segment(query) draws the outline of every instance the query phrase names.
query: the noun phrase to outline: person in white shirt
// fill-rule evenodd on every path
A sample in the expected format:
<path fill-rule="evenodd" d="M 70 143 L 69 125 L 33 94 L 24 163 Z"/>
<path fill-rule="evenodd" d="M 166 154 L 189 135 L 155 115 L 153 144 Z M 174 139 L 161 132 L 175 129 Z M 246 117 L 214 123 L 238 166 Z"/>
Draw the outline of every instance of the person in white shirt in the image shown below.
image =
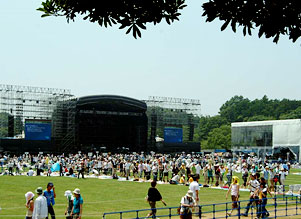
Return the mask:
<path fill-rule="evenodd" d="M 39 186 L 36 190 L 36 192 L 38 196 L 35 201 L 34 204 L 34 208 L 32 216 L 32 219 L 44 219 L 48 216 L 48 212 L 47 201 L 45 196 L 43 196 L 43 189 L 40 187 Z"/>
<path fill-rule="evenodd" d="M 141 160 L 138 166 L 138 174 L 139 178 L 142 178 L 143 174 L 144 166 L 142 160 Z"/>
<path fill-rule="evenodd" d="M 193 193 L 193 197 L 195 200 L 196 204 L 199 204 L 199 193 L 200 187 L 198 182 L 198 178 L 199 177 L 193 176 L 193 181 L 189 186 L 189 191 L 190 189 Z"/>
<path fill-rule="evenodd" d="M 157 163 L 154 162 L 153 166 L 152 167 L 153 180 L 156 181 L 157 181 L 158 173 L 158 168 Z"/>
<path fill-rule="evenodd" d="M 289 173 L 285 170 L 287 169 L 281 168 L 280 173 L 279 171 L 280 183 L 283 187 L 285 184 L 285 179 L 288 174 Z"/>
<path fill-rule="evenodd" d="M 180 176 L 177 174 L 175 174 L 170 181 L 170 184 L 178 184 L 180 179 Z"/>
<path fill-rule="evenodd" d="M 166 161 L 163 165 L 163 181 L 165 182 L 168 182 L 169 181 L 168 177 L 169 173 L 169 166 L 167 162 Z M 167 178 L 167 180 L 165 181 L 165 178 Z"/>
<path fill-rule="evenodd" d="M 202 167 L 201 166 L 201 162 L 200 162 L 195 166 L 196 170 L 196 173 L 197 177 L 200 177 Z"/>
<path fill-rule="evenodd" d="M 34 172 L 31 167 L 27 174 L 29 176 L 33 176 Z"/>
<path fill-rule="evenodd" d="M 127 180 L 129 180 L 130 174 L 130 170 L 131 164 L 128 160 L 125 165 L 126 177 Z"/>
<path fill-rule="evenodd" d="M 259 214 L 258 207 L 259 207 L 259 203 L 258 202 L 259 198 L 256 192 L 259 189 L 260 185 L 260 184 L 256 178 L 256 174 L 254 173 L 250 175 L 251 179 L 248 184 L 250 187 L 250 195 L 249 202 L 246 207 L 245 213 L 241 215 L 246 217 L 248 216 L 248 212 L 250 208 L 250 207 L 255 201 L 256 206 L 256 210 L 257 214 Z"/>
<path fill-rule="evenodd" d="M 226 199 L 227 199 L 230 192 L 231 191 L 232 204 L 232 208 L 230 213 L 227 213 L 228 216 L 232 216 L 231 215 L 234 209 L 238 209 L 239 190 L 239 180 L 237 176 L 233 176 L 232 179 L 232 184 L 230 186 L 228 191 L 226 195 Z"/>
<path fill-rule="evenodd" d="M 182 197 L 181 202 L 180 215 L 180 219 L 191 219 L 192 217 L 192 210 L 191 210 L 196 204 L 194 198 L 192 197 L 193 195 L 193 191 L 189 190 L 188 191 L 186 195 Z"/>

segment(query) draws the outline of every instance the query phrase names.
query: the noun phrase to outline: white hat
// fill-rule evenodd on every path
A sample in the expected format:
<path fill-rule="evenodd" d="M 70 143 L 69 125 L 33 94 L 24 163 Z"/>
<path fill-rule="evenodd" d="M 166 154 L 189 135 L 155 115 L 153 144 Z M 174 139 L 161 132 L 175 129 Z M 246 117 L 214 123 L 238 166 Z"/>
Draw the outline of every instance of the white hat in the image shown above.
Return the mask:
<path fill-rule="evenodd" d="M 193 196 L 193 191 L 192 190 L 188 190 L 186 196 L 191 197 Z"/>
<path fill-rule="evenodd" d="M 30 191 L 25 194 L 26 202 L 26 203 L 31 199 L 34 197 L 34 193 Z"/>
<path fill-rule="evenodd" d="M 65 191 L 64 197 L 65 196 L 67 197 L 72 196 L 72 192 L 69 190 Z"/>
<path fill-rule="evenodd" d="M 73 192 L 75 194 L 80 194 L 80 189 L 76 188 Z"/>

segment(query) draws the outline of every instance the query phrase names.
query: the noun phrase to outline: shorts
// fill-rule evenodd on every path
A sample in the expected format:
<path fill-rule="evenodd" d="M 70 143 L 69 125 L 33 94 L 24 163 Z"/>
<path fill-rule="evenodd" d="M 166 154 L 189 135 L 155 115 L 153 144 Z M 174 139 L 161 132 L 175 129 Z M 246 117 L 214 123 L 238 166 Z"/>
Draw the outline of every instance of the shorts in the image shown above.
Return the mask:
<path fill-rule="evenodd" d="M 168 172 L 164 172 L 164 174 L 163 172 L 164 176 L 168 176 Z"/>
<path fill-rule="evenodd" d="M 232 199 L 232 209 L 234 209 L 238 208 L 238 200 L 237 196 L 232 195 L 231 197 Z"/>
<path fill-rule="evenodd" d="M 75 219 L 79 218 L 79 213 L 76 213 L 72 215 L 72 218 Z"/>

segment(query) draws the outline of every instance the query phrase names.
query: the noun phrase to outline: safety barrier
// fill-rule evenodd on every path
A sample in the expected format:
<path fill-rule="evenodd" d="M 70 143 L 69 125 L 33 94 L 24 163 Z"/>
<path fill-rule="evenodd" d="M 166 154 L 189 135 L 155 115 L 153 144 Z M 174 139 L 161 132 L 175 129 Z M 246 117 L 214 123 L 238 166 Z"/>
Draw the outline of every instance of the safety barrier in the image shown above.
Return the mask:
<path fill-rule="evenodd" d="M 197 217 L 202 218 L 211 219 L 226 218 L 244 218 L 241 216 L 244 216 L 248 205 L 250 206 L 248 214 L 249 218 L 254 219 L 258 217 L 265 218 L 276 218 L 283 217 L 301 215 L 300 209 L 301 205 L 300 196 L 291 195 L 289 196 L 281 194 L 281 197 L 266 198 L 267 203 L 264 204 L 265 200 L 253 199 L 251 204 L 249 200 L 237 201 L 238 207 L 234 212 L 237 211 L 236 214 L 228 215 L 231 210 L 232 202 L 228 202 L 213 204 L 201 205 L 197 206 L 192 214 Z M 152 209 L 138 209 L 140 210 L 121 211 L 117 212 L 103 213 L 103 219 L 119 218 L 120 219 L 138 219 L 147 218 L 146 216 L 148 212 L 152 211 Z M 178 207 L 166 207 L 164 208 L 156 208 L 157 214 L 148 218 L 161 218 L 166 217 L 170 218 L 175 217 L 179 217 L 177 210 Z"/>

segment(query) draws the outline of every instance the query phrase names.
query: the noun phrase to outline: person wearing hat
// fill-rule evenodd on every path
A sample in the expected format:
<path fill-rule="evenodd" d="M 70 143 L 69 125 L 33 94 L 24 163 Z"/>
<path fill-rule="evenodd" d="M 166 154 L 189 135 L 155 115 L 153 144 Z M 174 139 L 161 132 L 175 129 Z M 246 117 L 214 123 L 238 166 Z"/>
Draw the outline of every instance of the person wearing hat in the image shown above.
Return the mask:
<path fill-rule="evenodd" d="M 283 187 L 284 189 L 285 183 L 285 179 L 288 174 L 287 170 L 282 167 L 280 170 L 279 174 L 280 182 L 280 183 Z"/>
<path fill-rule="evenodd" d="M 263 176 L 266 181 L 268 182 L 269 176 L 269 166 L 266 166 L 263 172 Z"/>
<path fill-rule="evenodd" d="M 43 196 L 43 189 L 40 187 L 39 186 L 36 190 L 36 192 L 38 196 L 35 201 L 34 203 L 34 207 L 32 217 L 32 219 L 44 219 L 46 218 L 48 214 L 47 201 L 45 196 Z"/>
<path fill-rule="evenodd" d="M 259 214 L 258 205 L 259 204 L 258 201 L 259 198 L 256 192 L 259 189 L 260 185 L 260 184 L 256 178 L 256 173 L 252 173 L 250 177 L 251 177 L 251 179 L 248 183 L 248 184 L 250 187 L 250 195 L 249 202 L 246 207 L 244 214 L 241 215 L 246 217 L 248 216 L 248 212 L 250 208 L 250 207 L 255 201 L 256 209 L 257 214 Z"/>
<path fill-rule="evenodd" d="M 248 169 L 246 164 L 243 164 L 242 172 L 243 186 L 245 188 L 247 188 L 247 184 L 249 173 Z"/>
<path fill-rule="evenodd" d="M 51 216 L 52 219 L 55 219 L 55 213 L 53 207 L 55 204 L 55 200 L 54 200 L 56 197 L 55 188 L 53 184 L 54 183 L 49 182 L 47 185 L 47 187 L 45 191 L 44 192 L 44 196 L 45 196 L 47 200 L 48 212 Z M 48 219 L 48 215 L 47 214 L 47 219 Z"/>
<path fill-rule="evenodd" d="M 269 177 L 270 187 L 270 191 L 274 191 L 274 179 L 275 175 L 274 171 L 273 167 L 274 168 L 272 164 L 269 169 Z"/>
<path fill-rule="evenodd" d="M 26 200 L 26 204 L 25 204 L 27 209 L 26 218 L 24 219 L 32 219 L 32 215 L 34 206 L 34 202 L 33 197 L 34 199 L 34 194 L 31 192 L 27 192 L 25 195 Z"/>
<path fill-rule="evenodd" d="M 75 197 L 73 201 L 73 206 L 71 211 L 71 215 L 73 219 L 81 219 L 83 208 L 83 200 L 80 193 L 80 189 L 76 188 L 73 192 L 73 193 Z"/>
<path fill-rule="evenodd" d="M 191 210 L 195 205 L 195 201 L 193 197 L 193 191 L 189 190 L 188 191 L 185 196 L 183 196 L 181 200 L 180 215 L 180 219 L 191 219 L 192 217 L 192 210 Z"/>
<path fill-rule="evenodd" d="M 68 202 L 67 207 L 65 211 L 66 219 L 72 219 L 71 213 L 73 205 L 73 202 L 74 198 L 71 191 L 70 190 L 66 190 L 64 195 L 67 199 Z"/>

